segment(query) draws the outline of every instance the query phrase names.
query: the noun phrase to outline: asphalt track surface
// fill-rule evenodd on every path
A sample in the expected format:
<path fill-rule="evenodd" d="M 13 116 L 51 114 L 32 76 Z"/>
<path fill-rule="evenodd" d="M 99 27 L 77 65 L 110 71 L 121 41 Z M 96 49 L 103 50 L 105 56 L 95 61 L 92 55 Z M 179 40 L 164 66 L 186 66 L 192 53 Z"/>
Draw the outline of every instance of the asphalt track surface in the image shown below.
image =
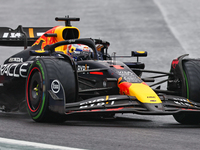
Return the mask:
<path fill-rule="evenodd" d="M 162 71 L 169 71 L 171 60 L 183 54 L 189 53 L 193 57 L 200 57 L 200 31 L 200 16 L 199 12 L 200 4 L 200 0 L 192 0 L 188 1 L 176 0 L 103 0 L 99 1 L 89 0 L 52 0 L 34 1 L 12 0 L 2 1 L 0 8 L 0 26 L 6 26 L 15 28 L 19 25 L 31 27 L 36 26 L 50 26 L 61 25 L 64 23 L 53 21 L 56 16 L 61 17 L 68 15 L 81 18 L 81 22 L 74 22 L 73 25 L 78 27 L 81 32 L 81 37 L 101 38 L 112 43 L 109 50 L 111 54 L 114 50 L 119 55 L 130 55 L 130 50 L 144 50 L 148 51 L 148 58 L 141 58 L 141 61 L 146 63 L 146 69 L 154 69 Z M 142 116 L 130 114 L 124 115 L 117 115 L 117 119 L 103 120 L 86 119 L 78 120 L 69 120 L 62 124 L 45 124 L 37 123 L 31 120 L 28 115 L 17 113 L 0 113 L 0 137 L 5 138 L 50 144 L 77 148 L 101 150 L 105 149 L 110 150 L 132 149 L 137 150 L 152 149 L 157 150 L 164 149 L 199 149 L 199 125 L 193 126 L 180 125 L 174 120 L 172 116 Z M 1 47 L 0 63 L 2 63 L 9 56 L 21 50 L 23 48 L 15 48 Z"/>

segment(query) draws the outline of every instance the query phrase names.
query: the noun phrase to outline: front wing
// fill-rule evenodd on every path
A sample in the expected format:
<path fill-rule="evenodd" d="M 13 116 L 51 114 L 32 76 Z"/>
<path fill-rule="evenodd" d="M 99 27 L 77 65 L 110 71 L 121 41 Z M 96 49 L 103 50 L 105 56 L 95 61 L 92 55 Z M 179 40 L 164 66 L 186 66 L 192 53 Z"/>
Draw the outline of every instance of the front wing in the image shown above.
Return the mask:
<path fill-rule="evenodd" d="M 141 103 L 138 99 L 137 101 L 136 97 L 124 95 L 112 95 L 110 96 L 102 96 L 93 98 L 78 102 L 74 103 L 69 103 L 65 104 L 65 112 L 68 116 L 70 114 L 74 114 L 101 113 L 99 114 L 106 113 L 132 113 L 146 115 L 171 115 L 179 112 L 200 113 L 200 104 L 188 100 L 188 99 L 181 97 L 178 96 L 162 95 L 159 96 L 162 102 L 163 103 Z"/>

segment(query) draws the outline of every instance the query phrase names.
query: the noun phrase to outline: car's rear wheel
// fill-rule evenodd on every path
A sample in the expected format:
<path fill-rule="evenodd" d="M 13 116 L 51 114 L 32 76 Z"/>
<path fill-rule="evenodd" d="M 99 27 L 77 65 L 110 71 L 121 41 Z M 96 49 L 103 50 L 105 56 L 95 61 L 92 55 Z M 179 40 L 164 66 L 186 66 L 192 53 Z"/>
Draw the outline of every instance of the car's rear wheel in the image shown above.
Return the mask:
<path fill-rule="evenodd" d="M 67 102 L 75 102 L 77 98 L 77 81 L 75 73 L 76 73 L 70 63 L 64 60 L 60 59 L 50 59 L 46 58 L 48 59 L 39 59 L 32 64 L 29 70 L 26 83 L 26 97 L 28 109 L 28 111 L 32 119 L 37 122 L 61 122 L 65 121 L 66 117 L 64 114 L 64 99 L 63 99 L 62 103 L 63 107 L 59 107 L 63 110 L 59 110 L 57 106 L 56 111 L 49 108 L 50 98 L 51 98 L 53 105 L 59 102 L 54 102 L 51 97 L 49 93 L 50 90 L 52 90 L 52 82 L 57 83 L 55 84 L 59 83 L 63 90 Z M 54 90 L 58 90 L 58 86 L 54 84 L 55 88 Z M 55 93 L 58 91 L 54 91 Z"/>
<path fill-rule="evenodd" d="M 182 93 L 181 97 L 182 96 L 189 98 L 188 99 L 193 101 L 196 102 L 200 103 L 200 98 L 199 94 L 200 90 L 200 60 L 194 59 L 186 59 L 182 61 L 183 71 L 184 76 L 186 83 L 186 87 L 181 87 L 187 89 L 181 91 L 186 91 L 186 93 Z M 199 124 L 200 122 L 200 114 L 197 113 L 193 113 L 181 112 L 174 115 L 175 120 L 182 124 Z"/>

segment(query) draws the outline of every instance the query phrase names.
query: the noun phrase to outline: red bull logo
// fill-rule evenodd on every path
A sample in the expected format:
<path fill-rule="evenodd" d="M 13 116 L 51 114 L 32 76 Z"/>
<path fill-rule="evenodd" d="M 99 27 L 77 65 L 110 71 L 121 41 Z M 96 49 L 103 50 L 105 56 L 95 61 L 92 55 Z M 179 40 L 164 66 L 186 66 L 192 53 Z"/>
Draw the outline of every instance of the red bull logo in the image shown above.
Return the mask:
<path fill-rule="evenodd" d="M 44 50 L 44 47 L 48 45 L 49 45 L 62 41 L 69 39 L 71 39 L 73 34 L 71 33 L 74 32 L 76 33 L 76 37 L 75 34 L 73 38 L 75 38 L 75 39 L 80 37 L 80 34 L 78 28 L 74 27 L 55 26 L 55 27 L 49 30 L 38 39 L 32 46 L 36 46 L 38 50 L 39 49 Z M 64 46 L 60 46 L 55 49 L 56 51 L 60 51 L 66 54 L 67 52 L 67 45 L 62 45 Z M 56 34 L 56 36 L 48 37 L 45 36 L 45 34 Z M 69 31 L 71 32 L 68 32 Z"/>
<path fill-rule="evenodd" d="M 44 47 L 47 45 L 53 44 L 57 42 L 58 42 L 55 37 L 45 37 L 44 34 L 31 46 L 38 45 L 40 45 L 38 44 L 42 41 L 41 49 L 44 50 Z M 51 29 L 44 33 L 55 33 L 55 29 L 59 26 L 57 26 Z"/>

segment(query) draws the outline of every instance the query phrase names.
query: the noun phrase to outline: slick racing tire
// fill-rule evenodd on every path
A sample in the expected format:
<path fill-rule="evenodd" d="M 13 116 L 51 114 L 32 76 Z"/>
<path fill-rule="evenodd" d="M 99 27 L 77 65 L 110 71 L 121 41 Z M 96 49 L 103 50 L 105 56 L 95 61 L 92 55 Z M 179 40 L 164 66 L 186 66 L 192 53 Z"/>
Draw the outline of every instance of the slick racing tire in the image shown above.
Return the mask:
<path fill-rule="evenodd" d="M 62 85 L 63 90 L 65 94 L 64 94 L 67 102 L 72 102 L 76 101 L 77 97 L 77 79 L 75 73 L 76 73 L 70 63 L 64 60 L 60 59 L 56 59 L 42 58 L 44 59 L 39 59 L 34 62 L 29 69 L 26 82 L 26 97 L 28 112 L 33 120 L 37 122 L 63 122 L 67 119 L 66 118 L 64 114 L 64 99 L 62 105 L 63 112 L 61 113 L 56 112 L 51 110 L 49 107 L 50 99 L 51 95 L 50 97 L 49 91 L 52 90 L 50 83 L 53 80 L 59 81 L 60 85 Z M 50 102 L 53 103 L 55 102 Z"/>
<path fill-rule="evenodd" d="M 186 93 L 183 93 L 181 96 L 187 97 L 188 99 L 193 101 L 196 102 L 200 103 L 200 98 L 199 94 L 200 90 L 200 60 L 194 59 L 186 59 L 184 60 L 183 61 L 183 71 L 186 83 L 186 87 L 182 87 L 185 88 L 186 88 Z M 182 124 L 199 124 L 200 122 L 200 114 L 198 113 L 193 113 L 181 112 L 174 115 L 175 120 Z"/>

